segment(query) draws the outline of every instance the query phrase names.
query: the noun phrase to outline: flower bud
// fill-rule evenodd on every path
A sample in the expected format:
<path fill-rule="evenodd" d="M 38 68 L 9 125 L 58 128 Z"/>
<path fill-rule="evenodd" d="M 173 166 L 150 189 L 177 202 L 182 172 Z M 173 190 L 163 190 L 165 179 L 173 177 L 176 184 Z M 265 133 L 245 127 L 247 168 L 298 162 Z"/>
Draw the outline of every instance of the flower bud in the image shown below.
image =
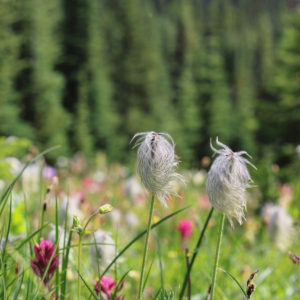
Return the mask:
<path fill-rule="evenodd" d="M 80 220 L 77 216 L 73 216 L 73 223 L 72 227 L 74 231 L 75 231 L 79 234 L 82 234 L 83 233 L 83 229 L 81 225 Z"/>
<path fill-rule="evenodd" d="M 112 211 L 113 209 L 113 207 L 109 204 L 105 204 L 101 206 L 101 208 L 100 206 L 98 210 L 100 214 L 106 214 Z"/>

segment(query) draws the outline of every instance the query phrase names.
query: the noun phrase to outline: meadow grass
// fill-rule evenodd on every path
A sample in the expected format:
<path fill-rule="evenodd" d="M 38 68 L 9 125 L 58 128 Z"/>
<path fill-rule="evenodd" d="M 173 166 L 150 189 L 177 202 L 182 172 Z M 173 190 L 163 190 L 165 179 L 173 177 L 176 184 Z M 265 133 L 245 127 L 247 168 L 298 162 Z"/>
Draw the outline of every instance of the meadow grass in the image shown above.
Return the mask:
<path fill-rule="evenodd" d="M 48 196 L 46 191 L 51 184 L 48 180 L 40 178 L 38 192 L 28 193 L 22 186 L 22 171 L 2 193 L 0 200 L 1 233 L 0 278 L 0 299 L 77 299 L 101 299 L 101 294 L 96 294 L 94 281 L 108 275 L 114 280 L 117 287 L 112 291 L 111 300 L 123 295 L 125 299 L 137 299 L 145 240 L 149 201 L 148 196 L 133 198 L 124 191 L 126 179 L 122 173 L 125 167 L 118 165 L 111 165 L 100 170 L 105 174 L 105 178 L 96 190 L 90 189 L 83 184 L 83 178 L 94 174 L 98 168 L 88 170 L 86 174 L 82 173 L 73 174 L 70 170 L 59 170 L 59 183 L 51 188 Z M 214 265 L 218 231 L 218 214 L 212 214 L 211 208 L 205 201 L 205 193 L 204 182 L 199 185 L 187 180 L 187 185 L 178 189 L 178 197 L 173 197 L 168 200 L 168 208 L 162 208 L 160 203 L 154 203 L 154 211 L 143 283 L 144 292 L 142 299 L 187 299 L 187 289 L 183 287 L 188 274 L 191 281 L 191 300 L 207 299 L 207 293 L 212 280 L 212 270 Z M 261 218 L 256 212 L 259 207 L 257 199 L 249 203 L 246 222 L 241 226 L 237 226 L 233 229 L 225 222 L 222 252 L 218 266 L 218 277 L 215 288 L 215 299 L 246 299 L 247 279 L 253 271 L 260 270 L 253 281 L 256 285 L 256 289 L 251 299 L 287 299 L 295 300 L 300 299 L 299 280 L 299 267 L 291 262 L 286 251 L 279 251 L 271 242 Z M 33 272 L 30 263 L 34 256 L 33 246 L 43 239 L 48 239 L 48 235 L 52 228 L 50 224 L 54 224 L 56 250 L 54 254 L 59 257 L 60 264 L 48 286 Z M 110 232 L 113 239 L 117 241 L 116 252 L 111 261 L 105 262 L 99 259 L 99 265 L 95 264 L 91 256 L 91 247 L 103 243 L 97 243 L 92 233 L 99 229 Z M 66 213 L 61 220 L 60 216 L 62 193 L 68 195 L 67 211 L 71 208 L 72 192 L 79 189 L 85 193 L 84 200 L 80 203 L 82 234 L 78 234 L 78 228 L 72 225 L 72 215 Z M 190 219 L 195 225 L 193 234 L 187 243 L 193 268 L 187 271 L 185 252 L 182 246 L 180 236 L 175 227 L 181 218 Z M 95 214 L 100 205 L 110 202 L 114 209 L 106 215 Z M 24 207 L 21 216 L 16 215 L 16 193 L 23 196 Z M 133 226 L 124 217 L 129 211 L 137 217 L 138 223 Z M 289 249 L 295 254 L 299 253 L 300 240 L 295 238 Z M 17 241 L 10 242 L 10 238 L 19 234 L 18 228 L 24 223 L 25 230 Z M 63 244 L 58 243 L 61 229 L 63 228 Z M 42 153 L 30 163 L 34 164 L 46 153 Z M 78 264 L 79 245 L 81 245 L 80 268 Z M 258 197 L 254 190 L 250 197 Z M 119 211 L 119 219 L 113 214 Z M 43 209 L 46 200 L 47 208 Z M 47 268 L 42 277 L 46 276 Z"/>

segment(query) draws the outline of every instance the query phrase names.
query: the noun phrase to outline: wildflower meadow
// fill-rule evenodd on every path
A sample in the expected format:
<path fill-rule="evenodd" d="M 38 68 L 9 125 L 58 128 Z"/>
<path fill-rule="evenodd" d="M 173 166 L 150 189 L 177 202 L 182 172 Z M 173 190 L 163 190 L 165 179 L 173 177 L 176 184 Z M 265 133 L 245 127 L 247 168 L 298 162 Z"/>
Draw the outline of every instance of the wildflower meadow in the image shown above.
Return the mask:
<path fill-rule="evenodd" d="M 12 180 L 3 183 L 1 201 L 1 299 L 182 299 L 299 299 L 299 228 L 296 221 L 288 212 L 287 207 L 293 207 L 294 190 L 288 185 L 280 186 L 278 202 L 260 207 L 258 202 L 259 188 L 251 178 L 251 174 L 260 171 L 244 156 L 249 154 L 245 151 L 234 152 L 218 139 L 211 141 L 211 154 L 217 155 L 208 169 L 190 170 L 180 169 L 175 143 L 171 136 L 165 133 L 147 132 L 135 135 L 134 152 L 137 148 L 137 171 L 130 175 L 129 170 L 120 164 L 108 165 L 103 154 L 97 157 L 96 164 L 87 169 L 84 157 L 64 158 L 63 163 L 55 168 L 48 165 L 45 160 L 49 151 L 56 151 L 56 146 L 32 157 L 30 147 L 23 163 L 17 158 L 7 160 Z M 7 139 L 6 146 L 13 142 Z"/>
<path fill-rule="evenodd" d="M 300 35 L 300 0 L 0 0 L 0 300 L 254 300 L 300 300 Z"/>

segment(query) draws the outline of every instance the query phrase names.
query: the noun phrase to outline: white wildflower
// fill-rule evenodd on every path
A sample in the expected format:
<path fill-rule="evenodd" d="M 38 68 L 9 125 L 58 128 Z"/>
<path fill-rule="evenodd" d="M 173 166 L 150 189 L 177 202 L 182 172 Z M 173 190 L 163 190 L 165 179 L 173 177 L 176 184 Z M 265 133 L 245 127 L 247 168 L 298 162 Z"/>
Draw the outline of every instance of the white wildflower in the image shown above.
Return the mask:
<path fill-rule="evenodd" d="M 280 251 L 285 251 L 290 245 L 294 235 L 293 219 L 292 218 L 283 207 L 282 207 L 268 203 L 263 207 L 262 211 L 262 215 L 264 220 L 267 225 L 268 233 L 270 239 L 274 244 Z"/>
<path fill-rule="evenodd" d="M 96 268 L 99 263 L 100 265 L 100 270 L 103 271 L 113 260 L 116 255 L 116 248 L 115 243 L 110 233 L 102 230 L 97 230 L 97 231 L 93 233 L 91 239 L 91 243 L 95 243 L 91 248 L 91 262 L 93 267 Z"/>
<path fill-rule="evenodd" d="M 157 133 L 152 131 L 135 134 L 132 140 L 136 139 L 135 147 L 139 146 L 137 153 L 138 167 L 138 173 L 144 185 L 148 191 L 155 195 L 160 202 L 165 206 L 167 206 L 166 199 L 171 193 L 170 182 L 174 179 L 178 179 L 181 177 L 174 170 L 178 163 L 175 153 L 175 145 L 171 136 L 166 133 Z"/>
<path fill-rule="evenodd" d="M 140 182 L 135 176 L 132 176 L 126 180 L 124 186 L 124 190 L 126 197 L 135 202 L 136 205 L 140 200 L 140 199 L 144 199 L 144 193 L 143 188 Z"/>
<path fill-rule="evenodd" d="M 63 249 L 64 247 L 64 239 L 66 239 L 65 244 L 67 243 L 67 237 L 65 237 L 65 233 L 64 229 L 60 226 L 58 228 L 58 233 L 59 239 L 58 244 L 60 249 Z M 50 224 L 51 228 L 51 230 L 48 235 L 48 238 L 53 244 L 56 243 L 56 229 L 54 224 Z"/>
<path fill-rule="evenodd" d="M 64 194 L 63 194 L 60 202 L 58 214 L 59 214 L 59 221 L 62 223 L 65 219 L 67 215 L 68 217 L 68 225 L 71 226 L 73 221 L 73 216 L 77 216 L 79 219 L 83 219 L 83 214 L 81 210 L 81 205 L 83 197 L 83 194 L 79 192 L 75 192 L 70 195 Z"/>
<path fill-rule="evenodd" d="M 133 230 L 137 228 L 139 224 L 139 220 L 138 216 L 134 213 L 130 211 L 126 212 L 126 213 L 124 217 L 126 223 L 130 228 L 131 229 Z"/>
<path fill-rule="evenodd" d="M 209 171 L 206 186 L 210 202 L 216 209 L 227 216 L 232 226 L 233 226 L 233 218 L 237 220 L 241 224 L 244 218 L 244 212 L 246 208 L 246 191 L 252 181 L 246 165 L 247 163 L 256 169 L 254 165 L 247 160 L 243 155 L 249 155 L 246 151 L 234 152 L 227 146 L 219 141 L 217 137 L 216 144 L 222 148 L 218 150 L 213 147 L 210 142 L 211 148 L 218 156 L 214 161 Z"/>

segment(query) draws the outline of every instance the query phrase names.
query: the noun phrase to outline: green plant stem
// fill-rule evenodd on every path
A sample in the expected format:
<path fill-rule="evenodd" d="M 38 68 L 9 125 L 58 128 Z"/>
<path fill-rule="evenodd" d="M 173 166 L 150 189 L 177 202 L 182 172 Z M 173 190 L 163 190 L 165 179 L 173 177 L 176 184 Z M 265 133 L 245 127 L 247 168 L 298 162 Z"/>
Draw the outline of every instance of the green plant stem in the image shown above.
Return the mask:
<path fill-rule="evenodd" d="M 82 236 L 83 235 L 79 234 L 78 252 L 78 274 L 81 274 L 81 248 L 82 240 Z M 80 300 L 81 288 L 81 283 L 80 276 L 78 276 L 77 291 L 77 299 Z"/>
<path fill-rule="evenodd" d="M 141 232 L 134 238 L 125 246 L 105 269 L 102 273 L 100 277 L 104 276 L 108 271 L 111 267 L 117 260 L 119 258 L 138 240 L 146 234 L 147 230 L 145 230 Z M 168 215 L 152 225 L 151 224 L 151 229 L 155 228 L 159 226 L 166 221 L 171 218 L 189 208 L 189 206 L 178 210 Z"/>
<path fill-rule="evenodd" d="M 150 206 L 148 223 L 147 227 L 146 238 L 143 256 L 143 260 L 142 265 L 140 278 L 139 285 L 138 299 L 140 300 L 142 299 L 143 287 L 143 281 L 145 266 L 148 249 L 149 236 L 153 213 L 154 203 L 154 196 L 152 193 L 152 196 Z"/>
<path fill-rule="evenodd" d="M 72 237 L 73 232 L 74 231 L 70 230 L 67 244 L 66 253 L 64 257 L 63 258 L 62 269 L 61 278 L 62 276 L 61 283 L 62 281 L 61 295 L 61 299 L 63 300 L 65 299 L 66 289 L 66 281 L 67 273 L 69 258 L 70 249 Z"/>
<path fill-rule="evenodd" d="M 203 238 L 207 228 L 209 221 L 210 220 L 214 210 L 212 207 L 207 217 L 202 230 L 201 232 L 195 248 L 193 252 L 193 255 L 186 273 L 182 286 L 180 294 L 179 299 L 182 299 L 183 296 L 188 282 L 188 279 L 190 275 L 194 262 L 199 251 L 199 249 L 202 243 Z"/>
<path fill-rule="evenodd" d="M 215 262 L 213 272 L 212 282 L 211 291 L 211 300 L 215 299 L 214 298 L 217 275 L 217 272 L 220 254 L 221 246 L 223 231 L 224 226 L 225 216 L 224 214 L 221 214 L 219 228 L 217 244 L 216 252 L 215 257 Z"/>
<path fill-rule="evenodd" d="M 190 265 L 189 256 L 189 252 L 188 248 L 185 248 L 185 252 L 186 264 L 188 270 Z M 189 275 L 188 277 L 188 293 L 187 291 L 188 296 L 188 300 L 191 300 L 191 279 Z"/>
<path fill-rule="evenodd" d="M 59 259 L 59 229 L 58 212 L 58 200 L 56 196 L 55 199 L 55 228 L 56 246 L 56 255 Z M 59 268 L 60 270 L 59 265 L 56 271 L 55 278 L 56 283 L 55 286 L 55 299 L 59 299 L 60 279 Z"/>

